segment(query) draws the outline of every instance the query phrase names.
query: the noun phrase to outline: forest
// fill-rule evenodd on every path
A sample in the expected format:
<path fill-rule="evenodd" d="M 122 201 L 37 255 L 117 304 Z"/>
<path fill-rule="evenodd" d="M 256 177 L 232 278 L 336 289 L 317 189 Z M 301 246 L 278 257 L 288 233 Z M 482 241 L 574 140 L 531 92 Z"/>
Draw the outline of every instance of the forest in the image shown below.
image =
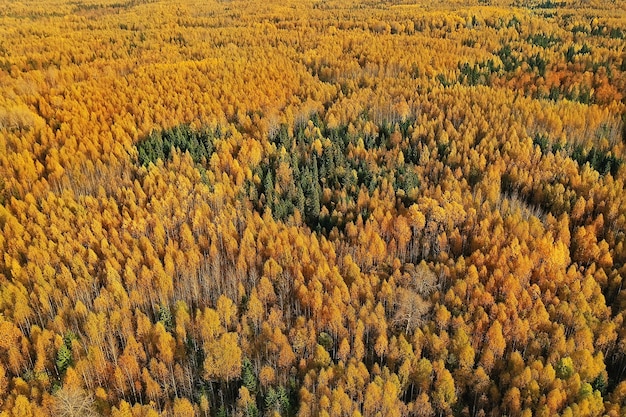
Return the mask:
<path fill-rule="evenodd" d="M 626 25 L 625 0 L 281 0 L 22 0 L 0 0 L 0 417 L 351 417 L 626 416 Z"/>

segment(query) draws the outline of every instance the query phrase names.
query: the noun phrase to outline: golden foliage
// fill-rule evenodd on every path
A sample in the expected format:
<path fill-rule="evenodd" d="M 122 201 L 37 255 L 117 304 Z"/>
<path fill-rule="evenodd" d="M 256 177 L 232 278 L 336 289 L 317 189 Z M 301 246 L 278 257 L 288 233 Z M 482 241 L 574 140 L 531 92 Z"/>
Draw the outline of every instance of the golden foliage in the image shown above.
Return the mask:
<path fill-rule="evenodd" d="M 92 415 L 129 416 L 178 415 L 472 415 L 623 415 L 624 411 L 626 272 L 625 107 L 626 73 L 624 1 L 540 1 L 356 2 L 350 0 L 255 2 L 63 0 L 4 4 L 0 16 L 0 416 Z"/>

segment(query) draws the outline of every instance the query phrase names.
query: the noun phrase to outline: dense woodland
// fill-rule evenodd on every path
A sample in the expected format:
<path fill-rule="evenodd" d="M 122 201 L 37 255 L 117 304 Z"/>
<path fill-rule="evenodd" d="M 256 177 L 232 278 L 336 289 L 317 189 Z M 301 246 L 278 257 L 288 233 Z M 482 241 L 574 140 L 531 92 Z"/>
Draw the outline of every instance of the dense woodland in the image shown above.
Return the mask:
<path fill-rule="evenodd" d="M 620 0 L 395 2 L 337 0 L 225 1 L 24 0 L 0 5 L 0 416 L 223 417 L 394 416 L 626 416 L 626 196 L 626 3 Z"/>

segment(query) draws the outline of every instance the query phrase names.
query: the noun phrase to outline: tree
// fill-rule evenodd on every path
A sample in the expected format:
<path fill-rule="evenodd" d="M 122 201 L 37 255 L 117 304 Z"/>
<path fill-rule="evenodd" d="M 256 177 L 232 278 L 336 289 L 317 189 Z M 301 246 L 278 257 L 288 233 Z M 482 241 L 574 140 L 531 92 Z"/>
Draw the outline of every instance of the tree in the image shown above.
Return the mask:
<path fill-rule="evenodd" d="M 12 408 L 11 407 L 11 412 L 10 417 L 34 417 L 32 406 L 28 399 L 23 395 L 19 394 L 16 398 Z"/>
<path fill-rule="evenodd" d="M 506 341 L 502 333 L 502 326 L 498 320 L 495 320 L 492 325 L 487 332 L 486 336 L 487 342 L 487 346 L 493 353 L 495 358 L 501 358 L 503 355 L 506 348 Z"/>
<path fill-rule="evenodd" d="M 193 406 L 187 398 L 175 398 L 173 408 L 173 413 L 174 417 L 193 417 L 196 415 L 195 410 Z"/>
<path fill-rule="evenodd" d="M 174 357 L 175 342 L 173 337 L 165 328 L 162 322 L 158 321 L 154 328 L 155 343 L 157 350 L 157 355 L 160 360 L 164 363 L 169 366 L 173 363 Z"/>
<path fill-rule="evenodd" d="M 504 406 L 507 411 L 512 414 L 515 415 L 519 414 L 521 410 L 521 396 L 519 388 L 515 387 L 511 387 L 506 393 L 503 400 Z"/>
<path fill-rule="evenodd" d="M 339 346 L 337 353 L 337 357 L 344 362 L 346 362 L 350 353 L 350 345 L 347 339 L 343 338 Z"/>
<path fill-rule="evenodd" d="M 81 389 L 73 387 L 63 387 L 55 393 L 53 410 L 54 414 L 60 417 L 91 417 L 96 414 L 95 407 L 95 402 L 93 396 Z"/>
<path fill-rule="evenodd" d="M 455 354 L 458 361 L 458 366 L 463 369 L 472 369 L 474 365 L 475 357 L 475 352 L 473 348 L 470 343 L 470 340 L 466 332 L 463 328 L 459 328 L 455 334 L 452 340 L 452 350 Z"/>
<path fill-rule="evenodd" d="M 433 368 L 435 373 L 434 390 L 432 394 L 432 399 L 436 408 L 447 413 L 456 402 L 457 400 L 454 380 L 450 372 L 446 369 L 441 361 L 438 361 L 433 364 Z"/>
<path fill-rule="evenodd" d="M 368 416 L 372 416 L 381 411 L 381 409 L 383 402 L 383 396 L 384 394 L 380 385 L 382 385 L 382 381 L 379 376 L 375 381 L 371 382 L 367 387 L 364 398 L 363 403 L 363 407 L 364 415 Z"/>
<path fill-rule="evenodd" d="M 57 353 L 56 361 L 56 365 L 59 372 L 62 373 L 67 369 L 67 367 L 71 365 L 72 361 L 72 353 L 70 349 L 66 344 L 62 344 Z"/>
<path fill-rule="evenodd" d="M 225 328 L 231 328 L 233 322 L 236 318 L 237 310 L 236 306 L 231 299 L 221 294 L 217 302 L 217 311 L 220 316 L 220 320 L 222 324 Z"/>
<path fill-rule="evenodd" d="M 421 393 L 414 402 L 413 404 L 409 405 L 409 409 L 415 416 L 422 417 L 431 417 L 435 415 L 435 413 L 430 402 L 427 393 Z"/>
<path fill-rule="evenodd" d="M 418 293 L 410 289 L 398 288 L 397 291 L 397 295 L 395 303 L 396 309 L 392 322 L 403 329 L 405 333 L 410 334 L 418 327 L 422 324 L 424 315 L 429 311 L 429 303 L 422 298 Z"/>
<path fill-rule="evenodd" d="M 315 347 L 315 351 L 314 355 L 313 362 L 317 367 L 325 367 L 329 365 L 331 361 L 330 356 L 327 350 L 321 345 L 317 344 Z"/>
<path fill-rule="evenodd" d="M 279 415 L 283 414 L 287 415 L 289 414 L 291 405 L 286 390 L 282 385 L 275 389 L 272 387 L 269 388 L 265 397 L 265 406 L 266 412 L 272 413 L 273 412 Z"/>
<path fill-rule="evenodd" d="M 204 364 L 204 378 L 211 380 L 223 380 L 227 382 L 233 379 L 240 377 L 242 368 L 242 352 L 239 346 L 238 337 L 237 333 L 224 333 L 217 340 L 210 342 L 204 344 L 205 357 Z"/>
<path fill-rule="evenodd" d="M 249 393 L 255 394 L 257 391 L 257 378 L 254 373 L 252 364 L 248 358 L 243 359 L 242 372 L 242 381 L 243 387 L 245 387 Z"/>
<path fill-rule="evenodd" d="M 256 417 L 260 414 L 255 401 L 246 387 L 242 386 L 239 390 L 239 393 L 237 401 L 237 405 L 238 413 L 244 417 Z"/>

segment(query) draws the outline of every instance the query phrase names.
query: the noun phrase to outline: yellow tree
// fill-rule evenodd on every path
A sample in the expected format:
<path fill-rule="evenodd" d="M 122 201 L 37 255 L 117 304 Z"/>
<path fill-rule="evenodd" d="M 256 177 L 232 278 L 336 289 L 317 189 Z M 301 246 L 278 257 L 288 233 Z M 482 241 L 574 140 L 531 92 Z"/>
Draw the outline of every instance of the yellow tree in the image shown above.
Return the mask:
<path fill-rule="evenodd" d="M 224 333 L 216 340 L 204 343 L 205 358 L 203 367 L 204 371 L 204 377 L 209 380 L 223 380 L 227 382 L 240 376 L 242 364 L 242 352 L 239 343 L 237 333 Z"/>
<path fill-rule="evenodd" d="M 442 361 L 436 361 L 433 365 L 433 369 L 435 373 L 434 388 L 432 395 L 432 399 L 435 407 L 443 412 L 448 413 L 457 400 L 454 380 L 451 374 L 445 367 Z"/>
<path fill-rule="evenodd" d="M 196 414 L 193 406 L 187 398 L 175 398 L 173 408 L 173 413 L 174 417 L 195 417 Z"/>

